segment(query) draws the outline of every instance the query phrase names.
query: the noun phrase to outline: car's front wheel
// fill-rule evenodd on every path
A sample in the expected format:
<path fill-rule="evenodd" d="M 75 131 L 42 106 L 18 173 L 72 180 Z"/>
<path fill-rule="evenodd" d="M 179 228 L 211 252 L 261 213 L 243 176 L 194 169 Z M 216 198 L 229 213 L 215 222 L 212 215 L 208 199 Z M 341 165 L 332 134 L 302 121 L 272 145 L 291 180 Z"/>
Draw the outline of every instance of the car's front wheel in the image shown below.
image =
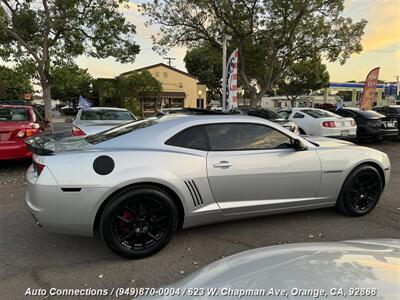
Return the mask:
<path fill-rule="evenodd" d="M 352 216 L 362 216 L 370 212 L 377 204 L 381 195 L 383 187 L 381 176 L 376 168 L 370 165 L 361 165 L 352 171 L 346 180 L 343 186 L 336 205 L 339 210 L 343 213 Z"/>
<path fill-rule="evenodd" d="M 156 187 L 148 186 L 144 185 L 125 190 L 115 195 L 106 206 L 102 214 L 100 224 L 100 229 L 103 240 L 112 251 L 121 256 L 132 259 L 144 258 L 152 255 L 161 250 L 169 241 L 176 230 L 178 225 L 178 214 L 176 206 L 171 197 L 164 191 Z"/>

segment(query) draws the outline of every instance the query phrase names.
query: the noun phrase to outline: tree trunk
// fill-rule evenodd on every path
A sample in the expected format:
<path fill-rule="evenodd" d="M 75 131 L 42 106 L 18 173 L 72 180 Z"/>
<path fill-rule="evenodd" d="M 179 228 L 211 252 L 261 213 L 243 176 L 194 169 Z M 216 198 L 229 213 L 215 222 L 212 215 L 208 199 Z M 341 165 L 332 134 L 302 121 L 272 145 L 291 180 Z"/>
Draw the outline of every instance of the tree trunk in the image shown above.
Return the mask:
<path fill-rule="evenodd" d="M 45 111 L 45 117 L 47 121 L 49 121 L 51 129 L 53 130 L 52 117 L 51 97 L 51 84 L 47 83 L 46 84 L 42 84 L 43 96 L 44 105 Z"/>
<path fill-rule="evenodd" d="M 257 93 L 254 88 L 252 88 L 250 102 L 250 107 L 253 108 L 257 108 L 258 100 Z"/>

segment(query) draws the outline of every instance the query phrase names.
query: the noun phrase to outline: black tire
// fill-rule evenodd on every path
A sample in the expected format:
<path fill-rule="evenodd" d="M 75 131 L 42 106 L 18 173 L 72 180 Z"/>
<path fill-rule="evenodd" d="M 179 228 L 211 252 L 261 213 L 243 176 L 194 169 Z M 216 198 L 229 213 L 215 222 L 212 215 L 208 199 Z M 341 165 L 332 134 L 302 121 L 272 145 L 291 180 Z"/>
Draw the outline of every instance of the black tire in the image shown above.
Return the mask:
<path fill-rule="evenodd" d="M 378 202 L 383 189 L 382 179 L 378 170 L 374 166 L 364 164 L 357 167 L 349 174 L 342 187 L 336 206 L 340 212 L 350 216 L 362 216 L 371 212 Z"/>
<path fill-rule="evenodd" d="M 302 135 L 306 135 L 306 132 L 301 128 L 299 128 L 299 133 Z"/>
<path fill-rule="evenodd" d="M 170 195 L 160 188 L 146 185 L 141 185 L 128 189 L 124 190 L 114 195 L 102 213 L 100 223 L 100 230 L 102 238 L 108 247 L 115 253 L 125 258 L 134 259 L 144 258 L 152 255 L 163 249 L 172 237 L 178 226 L 178 212 L 175 204 Z"/>

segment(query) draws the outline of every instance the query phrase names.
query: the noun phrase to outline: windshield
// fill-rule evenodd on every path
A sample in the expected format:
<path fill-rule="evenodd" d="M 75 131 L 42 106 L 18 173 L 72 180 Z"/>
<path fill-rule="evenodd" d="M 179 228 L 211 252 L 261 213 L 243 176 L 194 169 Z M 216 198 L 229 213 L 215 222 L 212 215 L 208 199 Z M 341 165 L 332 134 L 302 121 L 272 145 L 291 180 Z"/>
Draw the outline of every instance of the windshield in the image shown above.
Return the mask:
<path fill-rule="evenodd" d="M 83 110 L 81 116 L 81 120 L 126 120 L 128 121 L 135 120 L 133 116 L 129 111 L 119 110 Z"/>
<path fill-rule="evenodd" d="M 322 118 L 335 117 L 339 117 L 339 116 L 335 114 L 324 110 L 316 109 L 305 109 L 300 111 L 302 112 L 309 115 L 314 118 Z"/>
<path fill-rule="evenodd" d="M 25 108 L 0 107 L 0 122 L 11 121 L 26 121 L 30 120 L 30 116 L 29 109 Z"/>
<path fill-rule="evenodd" d="M 158 123 L 154 120 L 139 120 L 141 121 L 136 121 L 106 130 L 96 134 L 88 136 L 84 139 L 88 142 L 92 144 L 97 144 L 111 139 L 120 136 L 134 131 L 139 129 L 151 126 Z"/>

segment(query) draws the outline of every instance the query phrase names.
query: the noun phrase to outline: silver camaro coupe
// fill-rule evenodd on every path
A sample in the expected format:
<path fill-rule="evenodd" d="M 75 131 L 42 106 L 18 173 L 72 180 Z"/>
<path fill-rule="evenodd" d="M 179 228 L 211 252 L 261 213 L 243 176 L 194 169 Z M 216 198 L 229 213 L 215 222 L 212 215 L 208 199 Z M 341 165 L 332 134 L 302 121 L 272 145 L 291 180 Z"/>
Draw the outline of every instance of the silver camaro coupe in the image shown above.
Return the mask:
<path fill-rule="evenodd" d="M 235 115 L 186 113 L 166 116 L 156 120 L 139 120 L 86 137 L 70 137 L 57 140 L 44 136 L 31 138 L 25 141 L 34 154 L 34 161 L 27 172 L 28 186 L 26 202 L 37 223 L 49 231 L 61 233 L 89 236 L 98 228 L 105 242 L 112 251 L 127 258 L 141 258 L 152 255 L 164 247 L 177 229 L 231 220 L 334 206 L 341 212 L 351 216 L 361 216 L 370 212 L 377 203 L 390 175 L 390 162 L 386 154 L 376 150 L 333 139 L 301 137 L 272 122 L 259 118 Z"/>

